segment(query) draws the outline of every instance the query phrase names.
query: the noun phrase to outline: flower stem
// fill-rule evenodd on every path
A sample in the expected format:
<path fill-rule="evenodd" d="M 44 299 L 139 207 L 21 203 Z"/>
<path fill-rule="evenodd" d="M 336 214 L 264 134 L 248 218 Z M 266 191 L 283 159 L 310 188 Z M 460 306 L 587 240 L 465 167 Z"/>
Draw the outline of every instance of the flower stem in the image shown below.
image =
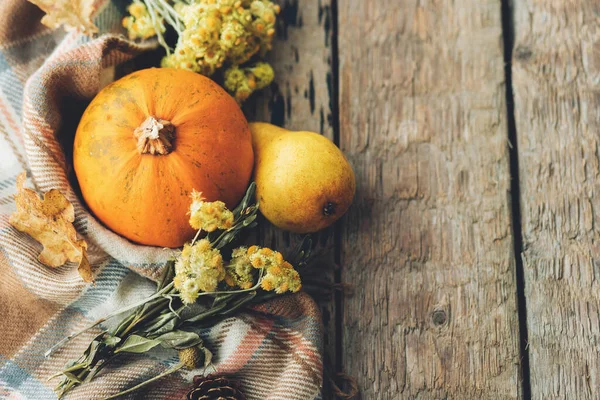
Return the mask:
<path fill-rule="evenodd" d="M 108 400 L 116 398 L 123 395 L 131 393 L 146 385 L 151 383 L 163 377 L 173 373 L 184 367 L 184 364 L 180 363 L 158 375 L 139 384 L 126 390 L 110 396 L 103 399 L 104 400 Z"/>
<path fill-rule="evenodd" d="M 162 14 L 165 18 L 172 26 L 177 32 L 178 36 L 182 36 L 183 31 L 184 27 L 180 18 L 177 12 L 167 1 L 163 0 L 158 0 L 158 6 L 164 8 L 161 10 Z"/>
<path fill-rule="evenodd" d="M 157 11 L 155 8 L 156 6 L 152 0 L 145 0 L 145 3 L 157 36 L 158 41 L 165 49 L 168 56 L 171 52 L 171 49 L 166 42 L 163 35 L 161 31 L 162 26 L 159 22 L 157 15 L 156 16 Z"/>
<path fill-rule="evenodd" d="M 161 302 L 150 309 L 143 314 L 133 320 L 127 328 L 123 331 L 122 336 L 126 335 L 142 322 L 149 319 L 150 317 L 154 317 L 155 315 L 163 310 L 166 303 Z M 167 300 L 166 298 L 163 300 Z"/>
<path fill-rule="evenodd" d="M 97 320 L 92 324 L 86 327 L 79 331 L 73 333 L 67 336 L 61 340 L 44 353 L 45 358 L 50 357 L 55 351 L 61 347 L 66 343 L 76 337 L 84 333 L 98 325 L 103 322 L 124 312 L 129 311 L 145 304 L 148 302 L 160 297 L 166 292 L 168 292 L 173 286 L 173 282 L 171 282 L 162 289 L 151 296 L 138 302 L 109 314 L 106 316 Z"/>
<path fill-rule="evenodd" d="M 193 239 L 191 243 L 192 247 L 193 246 L 202 231 L 203 230 L 199 229 Z"/>

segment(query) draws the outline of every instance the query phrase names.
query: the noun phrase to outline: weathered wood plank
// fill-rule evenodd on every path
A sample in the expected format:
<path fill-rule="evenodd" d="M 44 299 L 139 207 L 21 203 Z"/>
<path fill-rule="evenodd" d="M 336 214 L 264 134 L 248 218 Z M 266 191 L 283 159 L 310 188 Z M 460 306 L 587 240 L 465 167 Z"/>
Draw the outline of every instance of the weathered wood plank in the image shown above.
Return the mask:
<path fill-rule="evenodd" d="M 339 1 L 339 37 L 341 145 L 353 164 L 358 180 L 358 194 L 344 226 L 342 238 L 343 281 L 355 283 L 355 295 L 344 302 L 343 360 L 346 373 L 358 377 L 363 399 L 435 398 L 476 399 L 515 399 L 520 397 L 518 322 L 509 192 L 510 186 L 502 47 L 501 8 L 498 0 L 430 1 L 417 0 Z"/>
<path fill-rule="evenodd" d="M 332 76 L 331 65 L 331 13 L 330 0 L 277 0 L 281 7 L 281 12 L 278 18 L 276 38 L 273 48 L 267 58 L 274 68 L 276 76 L 271 88 L 253 98 L 248 107 L 255 107 L 256 119 L 272 123 L 293 130 L 307 130 L 321 133 L 333 140 L 333 135 L 330 85 Z"/>
<path fill-rule="evenodd" d="M 253 120 L 270 122 L 291 130 L 305 130 L 319 132 L 331 139 L 334 135 L 333 130 L 331 90 L 332 71 L 331 66 L 332 53 L 331 44 L 331 0 L 277 0 L 281 7 L 281 12 L 278 18 L 276 39 L 273 48 L 268 57 L 275 70 L 276 78 L 271 88 L 252 98 L 245 107 L 248 114 L 253 115 Z M 324 346 L 326 367 L 333 370 L 336 357 L 336 318 L 335 305 L 331 298 L 325 297 L 319 300 L 325 328 Z M 334 272 L 332 268 L 334 257 L 334 241 L 332 229 L 313 236 L 317 246 L 315 250 L 320 253 L 323 267 L 322 281 L 334 283 Z M 296 235 L 290 235 L 268 226 L 260 234 L 260 242 L 279 249 L 293 248 L 301 238 Z M 329 390 L 328 381 L 325 380 L 324 399 L 332 398 Z"/>
<path fill-rule="evenodd" d="M 600 3 L 595 0 L 560 1 L 548 0 L 527 1 L 514 0 L 515 45 L 513 53 L 513 80 L 520 177 L 523 242 L 523 256 L 531 373 L 532 397 L 538 399 L 600 399 L 600 357 L 598 350 L 600 339 L 600 229 L 600 160 L 599 155 L 600 105 Z"/>

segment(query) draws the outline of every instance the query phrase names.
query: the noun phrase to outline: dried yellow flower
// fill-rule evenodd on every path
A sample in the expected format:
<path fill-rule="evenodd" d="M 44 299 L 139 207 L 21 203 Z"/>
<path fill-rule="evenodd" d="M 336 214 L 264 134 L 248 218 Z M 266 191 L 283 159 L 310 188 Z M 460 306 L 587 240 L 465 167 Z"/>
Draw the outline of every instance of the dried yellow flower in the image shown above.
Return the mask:
<path fill-rule="evenodd" d="M 248 249 L 247 253 L 249 261 L 255 268 L 268 268 L 280 265 L 283 261 L 283 256 L 278 252 L 272 250 L 268 248 L 261 248 L 257 246 L 253 246 Z"/>
<path fill-rule="evenodd" d="M 189 223 L 194 229 L 203 230 L 207 232 L 212 232 L 218 229 L 228 229 L 232 227 L 234 220 L 233 214 L 225 205 L 222 201 L 208 202 L 203 200 L 201 193 L 194 191 L 192 193 L 192 203 L 190 207 L 190 218 Z"/>
<path fill-rule="evenodd" d="M 208 240 L 202 239 L 193 244 L 186 244 L 183 249 L 175 264 L 175 276 L 173 280 L 175 288 L 179 291 L 182 301 L 186 304 L 190 304 L 195 302 L 200 292 L 210 292 L 215 291 L 219 283 L 225 279 L 225 270 L 223 266 L 222 256 L 218 250 L 213 248 Z"/>
<path fill-rule="evenodd" d="M 256 274 L 255 270 L 259 269 L 263 270 L 264 274 L 259 284 L 263 290 L 279 293 L 289 292 L 297 292 L 301 287 L 300 276 L 290 263 L 284 260 L 282 254 L 267 248 L 262 248 L 258 246 L 252 246 L 248 248 L 242 247 L 233 250 L 231 263 L 226 267 L 227 275 L 225 279 L 226 283 L 230 286 L 237 286 L 243 289 L 250 288 L 255 284 Z"/>
<path fill-rule="evenodd" d="M 133 40 L 138 38 L 143 39 L 147 39 L 156 35 L 157 34 L 156 29 L 158 28 L 162 34 L 166 31 L 163 19 L 159 17 L 155 24 L 152 19 L 145 4 L 139 0 L 135 0 L 128 8 L 130 16 L 123 18 L 122 22 L 123 26 L 127 29 L 129 38 Z"/>
<path fill-rule="evenodd" d="M 197 346 L 192 346 L 194 347 L 189 347 L 184 349 L 178 350 L 178 354 L 181 365 L 182 364 L 187 368 L 191 370 L 197 368 L 201 367 L 204 359 L 204 355 Z"/>
<path fill-rule="evenodd" d="M 206 75 L 211 75 L 225 63 L 235 65 L 243 64 L 248 61 L 257 53 L 264 54 L 271 49 L 276 18 L 280 10 L 271 0 L 258 0 L 233 2 L 229 0 L 220 0 L 210 1 L 204 0 L 187 4 L 177 1 L 175 8 L 183 25 L 181 29 L 175 51 L 163 59 L 162 66 L 187 69 Z M 234 95 L 238 98 L 247 97 L 253 90 L 246 92 L 246 87 L 236 80 Z"/>
<path fill-rule="evenodd" d="M 225 282 L 232 287 L 237 286 L 243 289 L 248 289 L 254 286 L 255 277 L 256 275 L 255 270 L 249 260 L 246 247 L 240 247 L 232 251 L 232 259 L 226 270 Z"/>
<path fill-rule="evenodd" d="M 266 269 L 267 273 L 263 278 L 261 285 L 264 290 L 274 290 L 275 292 L 280 294 L 288 291 L 293 292 L 299 291 L 301 287 L 301 281 L 298 272 L 291 268 L 281 268 L 277 266 Z"/>

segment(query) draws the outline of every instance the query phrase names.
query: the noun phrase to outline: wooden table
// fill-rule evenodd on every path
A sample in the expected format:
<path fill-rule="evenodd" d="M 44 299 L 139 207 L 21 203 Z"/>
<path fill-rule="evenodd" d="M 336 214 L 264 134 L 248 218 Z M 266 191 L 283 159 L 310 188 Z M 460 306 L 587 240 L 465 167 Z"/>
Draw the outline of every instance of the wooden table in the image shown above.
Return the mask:
<path fill-rule="evenodd" d="M 323 303 L 327 366 L 357 378 L 362 399 L 600 399 L 600 194 L 600 44 L 600 2 L 593 0 L 487 0 L 283 0 L 277 43 L 270 57 L 277 72 L 276 85 L 258 101 L 257 116 L 289 128 L 322 132 L 342 148 L 355 170 L 358 186 L 354 205 L 339 226 L 319 236 L 320 244 L 338 267 L 323 274 L 329 281 L 351 283 L 354 294 Z M 288 244 L 295 238 L 268 231 L 261 233 L 267 242 Z"/>

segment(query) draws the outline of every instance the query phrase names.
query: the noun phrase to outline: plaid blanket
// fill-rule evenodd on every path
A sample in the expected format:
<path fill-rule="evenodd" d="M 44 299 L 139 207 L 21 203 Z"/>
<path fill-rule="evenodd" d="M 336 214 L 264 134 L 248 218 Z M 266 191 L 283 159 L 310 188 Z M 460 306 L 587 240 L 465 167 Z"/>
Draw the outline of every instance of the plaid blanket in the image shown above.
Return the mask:
<path fill-rule="evenodd" d="M 0 266 L 0 399 L 56 399 L 51 388 L 58 382 L 46 380 L 82 351 L 99 329 L 80 336 L 45 360 L 43 353 L 63 337 L 117 308 L 151 294 L 156 286 L 150 279 L 158 276 L 158 266 L 169 256 L 165 250 L 135 245 L 107 230 L 87 212 L 71 187 L 70 145 L 82 106 L 111 80 L 111 67 L 133 58 L 149 47 L 128 42 L 116 33 L 91 39 L 79 34 L 51 30 L 40 24 L 41 10 L 23 0 L 1 0 L 0 6 Z M 309 295 L 300 294 L 278 298 L 202 331 L 202 336 L 216 356 L 214 363 L 219 374 L 235 375 L 249 399 L 318 399 L 322 380 L 322 329 L 318 310 Z M 83 284 L 73 264 L 54 269 L 43 266 L 36 260 L 42 246 L 8 225 L 9 214 L 13 213 L 16 176 L 24 170 L 28 171 L 28 185 L 42 192 L 57 187 L 75 206 L 77 233 L 88 241 L 90 260 L 96 272 L 96 285 Z M 69 399 L 99 399 L 136 384 L 159 373 L 177 362 L 176 353 L 158 350 L 145 355 L 132 355 L 109 367 L 92 382 L 78 387 L 65 397 Z M 163 399 L 181 399 L 190 387 L 190 376 L 201 371 L 176 373 L 126 398 Z M 95 21 L 102 32 L 120 32 L 121 4 L 98 0 Z"/>

